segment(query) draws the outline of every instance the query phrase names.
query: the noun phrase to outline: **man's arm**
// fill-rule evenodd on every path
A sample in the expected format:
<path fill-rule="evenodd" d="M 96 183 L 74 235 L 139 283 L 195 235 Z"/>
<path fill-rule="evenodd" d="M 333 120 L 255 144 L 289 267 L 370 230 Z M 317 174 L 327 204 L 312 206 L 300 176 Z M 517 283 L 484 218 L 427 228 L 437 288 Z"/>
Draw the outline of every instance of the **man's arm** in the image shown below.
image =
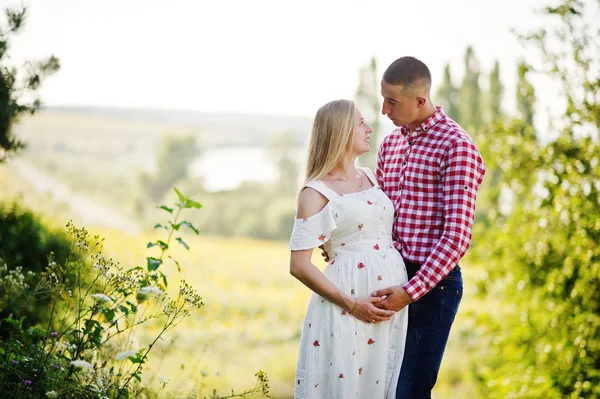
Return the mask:
<path fill-rule="evenodd" d="M 478 150 L 473 142 L 469 140 L 462 139 L 454 144 L 441 164 L 441 173 L 443 188 L 443 202 L 444 224 L 442 236 L 425 262 L 416 274 L 403 288 L 413 301 L 417 300 L 428 292 L 447 276 L 465 254 L 470 244 L 475 213 L 476 194 L 485 173 L 485 166 Z"/>

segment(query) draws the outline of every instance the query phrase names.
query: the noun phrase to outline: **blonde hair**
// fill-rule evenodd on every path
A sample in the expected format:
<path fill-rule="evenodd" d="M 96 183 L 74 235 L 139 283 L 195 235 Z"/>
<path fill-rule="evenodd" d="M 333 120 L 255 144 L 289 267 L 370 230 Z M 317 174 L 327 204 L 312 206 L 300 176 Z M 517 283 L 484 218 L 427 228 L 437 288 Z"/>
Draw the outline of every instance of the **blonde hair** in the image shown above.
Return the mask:
<path fill-rule="evenodd" d="M 332 170 L 342 162 L 344 156 L 351 150 L 355 126 L 355 118 L 356 106 L 354 102 L 344 99 L 332 101 L 324 105 L 318 110 L 314 120 L 308 150 L 305 181 L 302 187 L 310 181 L 319 179 Z"/>

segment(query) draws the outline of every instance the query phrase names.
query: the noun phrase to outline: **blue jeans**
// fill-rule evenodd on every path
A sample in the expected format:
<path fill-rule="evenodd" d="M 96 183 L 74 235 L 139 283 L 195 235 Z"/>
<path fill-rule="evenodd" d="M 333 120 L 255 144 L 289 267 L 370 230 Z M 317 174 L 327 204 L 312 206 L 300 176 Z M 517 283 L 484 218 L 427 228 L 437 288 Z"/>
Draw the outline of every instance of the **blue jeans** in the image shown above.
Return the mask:
<path fill-rule="evenodd" d="M 462 275 L 458 264 L 438 285 L 425 295 L 415 302 L 409 305 L 409 311 L 408 328 L 405 352 L 397 388 L 396 399 L 431 399 L 431 391 L 435 384 L 450 330 L 462 298 L 463 288 Z M 405 261 L 409 279 L 415 275 L 420 265 Z"/>

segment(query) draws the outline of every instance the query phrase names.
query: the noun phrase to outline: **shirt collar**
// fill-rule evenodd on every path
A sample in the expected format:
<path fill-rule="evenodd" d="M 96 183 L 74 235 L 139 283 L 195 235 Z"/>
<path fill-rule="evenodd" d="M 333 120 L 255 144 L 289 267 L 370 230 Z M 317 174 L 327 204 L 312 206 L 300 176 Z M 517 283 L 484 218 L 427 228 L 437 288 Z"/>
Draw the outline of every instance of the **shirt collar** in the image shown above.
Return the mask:
<path fill-rule="evenodd" d="M 408 125 L 403 126 L 401 129 L 402 134 L 407 138 L 415 138 L 422 134 L 426 132 L 439 122 L 445 119 L 446 117 L 442 106 L 436 106 L 436 111 L 431 115 L 424 121 L 411 133 Z"/>

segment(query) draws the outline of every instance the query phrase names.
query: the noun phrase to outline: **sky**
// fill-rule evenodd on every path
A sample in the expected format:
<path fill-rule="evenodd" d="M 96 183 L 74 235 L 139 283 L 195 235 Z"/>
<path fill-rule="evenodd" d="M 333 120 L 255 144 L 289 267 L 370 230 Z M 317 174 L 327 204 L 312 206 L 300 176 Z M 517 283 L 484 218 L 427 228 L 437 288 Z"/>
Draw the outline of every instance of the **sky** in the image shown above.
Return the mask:
<path fill-rule="evenodd" d="M 358 82 L 358 70 L 375 55 L 381 72 L 396 58 L 409 54 L 423 60 L 432 71 L 434 88 L 441 80 L 444 65 L 449 62 L 457 85 L 463 77 L 463 54 L 467 45 L 472 45 L 484 71 L 489 71 L 497 58 L 501 64 L 501 77 L 506 87 L 505 110 L 514 110 L 514 89 L 517 58 L 530 56 L 517 41 L 510 28 L 527 31 L 538 26 L 539 16 L 534 12 L 548 3 L 542 0 L 454 0 L 404 1 L 370 0 L 366 1 L 310 0 L 297 1 L 275 0 L 232 1 L 204 0 L 114 0 L 92 1 L 70 0 L 24 0 L 30 9 L 29 20 L 22 33 L 13 40 L 10 52 L 13 64 L 54 54 L 61 59 L 62 69 L 45 82 L 40 93 L 45 105 L 108 106 L 197 110 L 212 112 L 234 112 L 301 116 L 312 117 L 322 104 L 337 98 L 353 98 Z M 18 5 L 21 1 L 0 0 L 0 6 Z M 552 98 L 542 92 L 541 99 Z"/>

